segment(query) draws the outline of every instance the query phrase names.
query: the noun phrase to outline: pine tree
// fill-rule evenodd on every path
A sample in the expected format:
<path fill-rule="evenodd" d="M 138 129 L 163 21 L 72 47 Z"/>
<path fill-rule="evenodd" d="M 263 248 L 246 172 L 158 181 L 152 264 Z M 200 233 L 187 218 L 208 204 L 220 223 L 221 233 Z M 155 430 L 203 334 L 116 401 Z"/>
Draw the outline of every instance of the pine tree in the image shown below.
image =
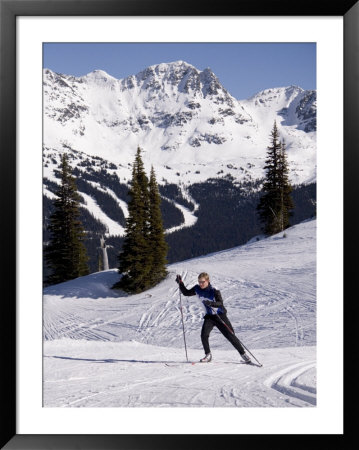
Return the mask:
<path fill-rule="evenodd" d="M 289 226 L 289 218 L 294 205 L 291 196 L 292 189 L 289 180 L 289 172 L 284 141 L 280 142 L 278 129 L 275 121 L 271 136 L 271 146 L 267 147 L 267 158 L 265 162 L 266 178 L 263 184 L 262 190 L 263 194 L 260 199 L 257 209 L 259 213 L 260 219 L 264 225 L 264 233 L 267 235 L 272 235 L 284 230 Z"/>
<path fill-rule="evenodd" d="M 89 273 L 87 252 L 83 242 L 85 238 L 85 233 L 80 219 L 79 202 L 80 198 L 76 186 L 75 180 L 71 174 L 71 169 L 68 162 L 67 156 L 63 154 L 61 164 L 61 184 L 59 189 L 56 193 L 57 198 L 54 202 L 54 211 L 49 220 L 50 241 L 45 250 L 45 259 L 47 264 L 50 269 L 50 274 L 46 281 L 49 284 L 55 284 L 70 280 L 85 275 Z"/>
<path fill-rule="evenodd" d="M 162 218 L 160 206 L 161 204 L 161 199 L 154 169 L 153 166 L 151 169 L 149 187 L 149 213 L 150 218 L 149 229 L 149 238 L 151 265 L 151 270 L 150 274 L 151 278 L 151 285 L 154 286 L 166 277 L 167 273 L 166 266 L 166 259 L 168 248 L 165 238 Z"/>
<path fill-rule="evenodd" d="M 145 173 L 141 155 L 141 149 L 138 148 L 135 160 L 133 165 L 131 185 L 130 189 L 128 193 L 130 200 L 128 204 L 128 215 L 126 222 L 125 237 L 122 250 L 119 256 L 119 273 L 122 273 L 122 277 L 119 283 L 115 284 L 114 288 L 119 288 L 131 293 L 138 293 L 148 289 L 151 285 L 151 262 L 149 240 L 149 226 L 150 222 L 149 211 L 149 202 L 148 179 Z"/>
<path fill-rule="evenodd" d="M 280 208 L 278 216 L 280 219 L 280 227 L 282 231 L 290 226 L 290 222 L 289 220 L 292 214 L 292 210 L 294 209 L 294 203 L 291 195 L 292 191 L 292 187 L 289 180 L 289 170 L 286 153 L 286 146 L 284 138 L 281 143 L 279 162 L 278 166 L 279 170 L 279 180 L 278 184 L 280 191 Z"/>

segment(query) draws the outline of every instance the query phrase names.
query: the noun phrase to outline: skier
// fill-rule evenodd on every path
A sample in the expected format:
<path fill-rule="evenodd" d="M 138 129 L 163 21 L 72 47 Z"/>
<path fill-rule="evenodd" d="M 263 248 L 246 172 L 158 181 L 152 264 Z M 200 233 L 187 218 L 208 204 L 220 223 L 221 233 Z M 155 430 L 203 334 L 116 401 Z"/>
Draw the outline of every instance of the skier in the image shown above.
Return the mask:
<path fill-rule="evenodd" d="M 251 360 L 245 351 L 239 340 L 235 334 L 232 326 L 226 314 L 227 310 L 224 306 L 222 297 L 220 291 L 211 286 L 209 276 L 207 273 L 203 272 L 198 277 L 198 284 L 189 289 L 185 287 L 180 275 L 176 275 L 176 280 L 183 295 L 188 296 L 192 296 L 197 295 L 201 301 L 204 307 L 206 312 L 201 332 L 201 340 L 205 352 L 205 356 L 199 362 L 210 362 L 212 359 L 209 343 L 209 335 L 215 325 L 220 331 L 231 343 L 238 351 L 245 363 L 251 363 Z"/>

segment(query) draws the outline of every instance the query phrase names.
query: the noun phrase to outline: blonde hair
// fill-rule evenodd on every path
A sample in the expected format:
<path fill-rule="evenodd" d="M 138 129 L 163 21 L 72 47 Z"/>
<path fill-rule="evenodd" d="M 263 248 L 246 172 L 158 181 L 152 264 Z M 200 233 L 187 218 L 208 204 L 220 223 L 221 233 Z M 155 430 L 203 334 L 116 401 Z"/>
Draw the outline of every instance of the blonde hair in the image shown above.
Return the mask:
<path fill-rule="evenodd" d="M 209 274 L 205 272 L 203 272 L 199 274 L 198 279 L 204 278 L 205 280 L 209 280 Z"/>

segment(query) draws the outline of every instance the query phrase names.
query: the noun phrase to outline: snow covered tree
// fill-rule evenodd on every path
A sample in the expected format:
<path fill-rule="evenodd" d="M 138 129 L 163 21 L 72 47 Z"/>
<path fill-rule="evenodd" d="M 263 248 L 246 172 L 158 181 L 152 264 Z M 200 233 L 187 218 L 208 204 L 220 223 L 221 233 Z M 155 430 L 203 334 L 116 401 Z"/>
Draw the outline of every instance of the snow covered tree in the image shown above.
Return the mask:
<path fill-rule="evenodd" d="M 289 172 L 286 154 L 285 144 L 284 140 L 280 142 L 278 129 L 275 121 L 271 136 L 271 146 L 267 147 L 267 158 L 265 162 L 266 178 L 263 184 L 262 193 L 259 203 L 257 207 L 261 221 L 264 225 L 263 229 L 265 234 L 272 235 L 282 231 L 289 226 L 289 218 L 294 207 L 293 201 L 291 197 L 292 188 L 289 181 Z"/>
<path fill-rule="evenodd" d="M 80 219 L 79 202 L 80 198 L 77 189 L 75 180 L 71 173 L 71 169 L 66 155 L 63 154 L 61 164 L 61 183 L 60 187 L 56 193 L 56 198 L 54 202 L 54 211 L 49 219 L 50 222 L 48 228 L 50 232 L 50 239 L 49 243 L 45 248 L 45 260 L 50 270 L 50 274 L 46 280 L 47 284 L 55 284 L 70 280 L 85 275 L 89 273 L 87 252 L 83 242 L 85 238 L 85 233 Z"/>
<path fill-rule="evenodd" d="M 166 259 L 168 248 L 165 238 L 162 218 L 161 209 L 161 199 L 154 169 L 153 166 L 151 169 L 149 187 L 149 216 L 150 220 L 149 227 L 149 240 L 151 263 L 151 271 L 150 275 L 151 279 L 151 284 L 154 286 L 167 276 L 166 264 Z"/>

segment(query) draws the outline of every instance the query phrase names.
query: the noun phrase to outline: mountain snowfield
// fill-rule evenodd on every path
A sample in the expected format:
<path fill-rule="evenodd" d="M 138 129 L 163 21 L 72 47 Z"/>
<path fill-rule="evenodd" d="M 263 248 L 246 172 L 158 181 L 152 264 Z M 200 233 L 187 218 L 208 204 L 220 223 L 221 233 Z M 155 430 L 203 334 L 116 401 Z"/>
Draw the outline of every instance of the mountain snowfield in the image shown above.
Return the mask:
<path fill-rule="evenodd" d="M 317 406 L 316 303 L 316 220 L 312 219 L 287 229 L 283 238 L 283 233 L 267 238 L 259 237 L 242 246 L 170 265 L 168 277 L 154 288 L 137 295 L 129 295 L 110 289 L 119 276 L 116 270 L 104 271 L 44 289 L 43 306 L 43 406 L 48 407 L 72 408 L 112 407 L 161 408 L 243 407 L 268 408 L 312 408 Z M 241 364 L 240 356 L 227 340 L 214 328 L 210 338 L 213 361 L 208 364 L 196 363 L 203 354 L 200 336 L 203 311 L 196 297 L 180 297 L 175 278 L 177 273 L 181 274 L 187 287 L 192 287 L 203 270 L 210 274 L 212 285 L 221 290 L 228 315 L 238 337 L 264 367 L 259 367 Z M 189 362 L 186 361 L 181 318 L 181 302 L 182 307 Z"/>
<path fill-rule="evenodd" d="M 81 154 L 100 157 L 114 165 L 113 171 L 124 181 L 131 179 L 131 168 L 138 145 L 142 148 L 145 167 L 148 172 L 153 164 L 159 182 L 190 184 L 223 174 L 230 174 L 238 181 L 262 178 L 264 174 L 263 168 L 273 123 L 277 121 L 280 134 L 287 144 L 291 182 L 295 184 L 316 182 L 316 91 L 307 91 L 297 86 L 282 87 L 265 90 L 246 100 L 235 99 L 222 85 L 214 73 L 208 68 L 202 71 L 183 61 L 153 65 L 139 73 L 119 80 L 100 70 L 78 78 L 44 69 L 43 81 L 44 115 L 43 129 L 44 155 L 44 176 L 51 180 L 59 162 L 59 153 L 65 151 L 71 153 L 75 159 Z"/>

